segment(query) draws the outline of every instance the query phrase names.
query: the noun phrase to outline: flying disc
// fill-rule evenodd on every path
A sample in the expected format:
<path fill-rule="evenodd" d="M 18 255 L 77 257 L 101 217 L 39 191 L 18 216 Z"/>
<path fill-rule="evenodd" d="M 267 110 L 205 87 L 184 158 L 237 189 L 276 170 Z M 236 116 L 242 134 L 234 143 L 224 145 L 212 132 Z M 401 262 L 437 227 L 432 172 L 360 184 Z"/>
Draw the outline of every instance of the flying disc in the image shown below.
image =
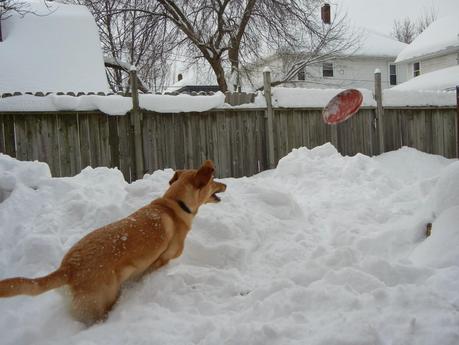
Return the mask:
<path fill-rule="evenodd" d="M 338 124 L 344 122 L 358 111 L 363 101 L 363 96 L 361 92 L 355 89 L 348 89 L 337 94 L 327 105 L 324 109 L 322 113 L 324 122 L 328 124 Z"/>

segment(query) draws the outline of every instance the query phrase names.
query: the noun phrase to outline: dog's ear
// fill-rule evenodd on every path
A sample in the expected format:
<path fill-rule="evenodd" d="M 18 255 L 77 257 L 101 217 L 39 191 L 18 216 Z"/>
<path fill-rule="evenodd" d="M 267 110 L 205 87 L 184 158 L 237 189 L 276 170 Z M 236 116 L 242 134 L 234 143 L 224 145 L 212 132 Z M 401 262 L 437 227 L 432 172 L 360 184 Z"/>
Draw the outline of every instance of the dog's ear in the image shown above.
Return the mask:
<path fill-rule="evenodd" d="M 215 169 L 214 168 L 213 162 L 210 160 L 206 160 L 203 164 L 202 166 L 197 172 L 195 176 L 195 185 L 197 188 L 201 188 L 205 186 L 209 181 L 212 177 Z"/>
<path fill-rule="evenodd" d="M 171 185 L 176 181 L 177 181 L 179 177 L 182 172 L 182 170 L 177 170 L 169 182 L 169 185 Z"/>

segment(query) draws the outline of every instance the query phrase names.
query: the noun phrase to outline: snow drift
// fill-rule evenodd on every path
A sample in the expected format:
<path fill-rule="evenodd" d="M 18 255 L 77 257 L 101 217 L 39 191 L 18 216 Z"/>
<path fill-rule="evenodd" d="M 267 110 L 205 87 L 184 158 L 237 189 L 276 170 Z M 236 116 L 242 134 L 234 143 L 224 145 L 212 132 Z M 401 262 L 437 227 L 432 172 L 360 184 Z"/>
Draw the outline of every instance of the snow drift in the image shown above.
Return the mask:
<path fill-rule="evenodd" d="M 0 332 L 3 344 L 321 344 L 333 345 L 356 344 L 456 344 L 459 337 L 459 264 L 456 252 L 459 245 L 457 230 L 450 226 L 457 224 L 457 188 L 445 182 L 457 174 L 457 162 L 406 148 L 371 158 L 360 154 L 350 157 L 340 155 L 332 145 L 327 144 L 311 150 L 304 148 L 294 150 L 280 161 L 277 168 L 249 178 L 223 179 L 228 187 L 220 204 L 203 206 L 186 241 L 184 254 L 164 268 L 127 287 L 106 322 L 86 329 L 68 315 L 62 298 L 55 290 L 33 298 L 21 297 L 0 300 Z M 157 171 L 131 184 L 126 183 L 118 169 L 87 168 L 73 178 L 51 178 L 40 163 L 22 163 L 0 155 L 0 177 L 8 171 L 16 183 L 10 183 L 11 194 L 0 204 L 0 279 L 14 275 L 40 276 L 56 268 L 67 249 L 92 229 L 124 217 L 163 193 L 173 172 L 169 169 Z M 424 233 L 426 224 L 433 221 L 433 235 L 426 239 Z M 41 177 L 32 183 L 28 180 L 35 175 Z M 438 199 L 450 201 L 438 205 Z"/>

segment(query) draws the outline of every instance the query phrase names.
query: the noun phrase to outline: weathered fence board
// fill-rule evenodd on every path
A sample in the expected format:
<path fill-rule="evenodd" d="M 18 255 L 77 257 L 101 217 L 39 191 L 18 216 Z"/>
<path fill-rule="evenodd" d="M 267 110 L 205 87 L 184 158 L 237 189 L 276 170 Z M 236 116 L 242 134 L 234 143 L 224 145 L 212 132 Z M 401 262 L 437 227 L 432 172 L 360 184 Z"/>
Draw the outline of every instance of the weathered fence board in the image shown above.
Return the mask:
<path fill-rule="evenodd" d="M 456 139 L 455 128 L 456 120 L 454 108 L 440 108 L 398 109 L 386 108 L 384 111 L 384 124 L 386 129 L 384 133 L 385 141 L 385 150 L 390 151 L 405 146 L 413 147 L 424 152 L 442 155 L 448 158 L 457 157 L 455 145 Z"/>
<path fill-rule="evenodd" d="M 220 177 L 252 175 L 269 168 L 267 141 L 267 120 L 263 109 L 222 109 L 202 113 L 164 114 L 143 111 L 141 135 L 145 173 L 164 168 L 180 169 L 197 167 L 206 159 L 214 159 L 217 168 L 216 176 Z M 86 166 L 118 167 L 128 181 L 138 178 L 136 172 L 134 132 L 129 114 L 125 116 L 108 116 L 99 112 L 65 112 L 61 113 L 0 113 L 0 151 L 22 160 L 38 160 L 48 162 L 53 176 L 73 176 Z M 365 108 L 349 120 L 334 127 L 323 124 L 321 109 L 274 109 L 274 156 L 276 162 L 294 148 L 305 146 L 310 148 L 332 141 L 340 153 L 351 156 L 359 152 L 368 155 L 379 154 L 378 132 L 374 125 L 375 111 L 370 108 Z M 456 112 L 454 108 L 405 108 L 401 109 L 385 108 L 383 118 L 385 151 L 397 149 L 404 145 L 411 146 L 429 153 L 440 154 L 450 158 L 456 156 Z"/>

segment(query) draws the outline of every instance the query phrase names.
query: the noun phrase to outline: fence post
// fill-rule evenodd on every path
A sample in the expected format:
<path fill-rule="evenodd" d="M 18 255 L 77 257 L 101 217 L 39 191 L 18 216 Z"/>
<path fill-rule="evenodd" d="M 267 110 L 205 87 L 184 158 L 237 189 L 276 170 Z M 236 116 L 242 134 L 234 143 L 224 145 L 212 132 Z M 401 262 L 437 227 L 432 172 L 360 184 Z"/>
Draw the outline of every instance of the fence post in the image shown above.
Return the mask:
<path fill-rule="evenodd" d="M 138 84 L 136 68 L 135 66 L 131 66 L 129 73 L 130 73 L 130 79 L 132 98 L 131 123 L 134 128 L 134 139 L 135 161 L 135 178 L 138 179 L 142 178 L 144 173 L 144 162 L 142 130 L 141 126 L 142 120 L 142 114 L 140 110 L 138 90 Z"/>
<path fill-rule="evenodd" d="M 457 113 L 456 120 L 456 157 L 459 158 L 459 85 L 457 86 L 456 87 L 456 101 L 457 105 L 456 106 Z"/>
<path fill-rule="evenodd" d="M 376 69 L 374 73 L 375 75 L 375 99 L 377 104 L 376 113 L 377 124 L 378 134 L 379 150 L 379 154 L 384 153 L 385 148 L 384 147 L 384 130 L 383 115 L 384 113 L 382 101 L 382 90 L 381 73 L 381 69 Z"/>
<path fill-rule="evenodd" d="M 268 147 L 268 164 L 270 169 L 275 168 L 274 147 L 274 143 L 273 112 L 272 102 L 271 85 L 271 77 L 270 73 L 271 73 L 270 69 L 266 67 L 263 72 L 264 90 L 264 95 L 266 100 L 267 106 L 266 116 L 267 118 L 267 131 L 266 136 Z"/>

